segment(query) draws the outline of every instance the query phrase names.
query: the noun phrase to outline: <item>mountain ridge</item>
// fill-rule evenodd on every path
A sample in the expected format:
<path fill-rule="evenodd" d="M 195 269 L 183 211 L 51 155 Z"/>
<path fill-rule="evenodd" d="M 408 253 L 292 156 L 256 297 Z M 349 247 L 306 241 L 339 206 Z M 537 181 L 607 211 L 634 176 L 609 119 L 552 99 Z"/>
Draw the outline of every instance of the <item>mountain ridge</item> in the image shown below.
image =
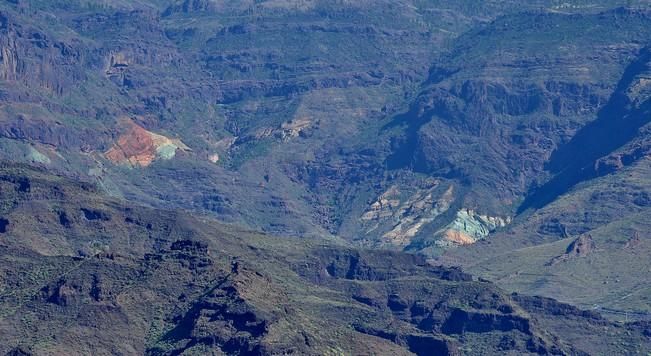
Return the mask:
<path fill-rule="evenodd" d="M 402 354 L 479 354 L 490 352 L 581 354 L 587 350 L 639 350 L 650 342 L 643 324 L 615 324 L 595 314 L 547 299 L 506 294 L 488 282 L 477 281 L 458 269 L 433 266 L 422 256 L 388 251 L 358 250 L 338 244 L 294 240 L 290 248 L 287 239 L 265 236 L 218 224 L 213 219 L 198 219 L 182 212 L 161 211 L 102 196 L 100 188 L 26 166 L 1 163 L 0 185 L 6 201 L 1 213 L 8 222 L 1 238 L 0 276 L 14 284 L 0 294 L 3 310 L 0 325 L 4 341 L 1 352 L 45 353 L 52 352 L 109 354 L 117 352 L 155 355 L 206 352 L 237 354 L 367 352 Z M 593 336 L 589 342 L 577 340 L 588 335 L 571 334 L 567 322 L 588 327 Z M 614 346 L 608 340 L 623 338 L 632 342 Z"/>

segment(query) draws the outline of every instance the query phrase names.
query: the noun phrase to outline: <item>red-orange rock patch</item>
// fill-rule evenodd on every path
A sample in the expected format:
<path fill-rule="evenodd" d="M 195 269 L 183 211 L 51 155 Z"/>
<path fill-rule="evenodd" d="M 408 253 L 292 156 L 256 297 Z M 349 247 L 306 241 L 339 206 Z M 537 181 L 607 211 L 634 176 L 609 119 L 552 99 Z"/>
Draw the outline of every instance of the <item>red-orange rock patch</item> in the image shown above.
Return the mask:
<path fill-rule="evenodd" d="M 178 140 L 173 140 L 161 135 L 153 133 L 130 121 L 127 121 L 128 128 L 125 133 L 120 136 L 117 141 L 105 154 L 106 158 L 115 164 L 128 164 L 134 166 L 148 167 L 158 157 L 159 149 L 164 146 L 172 146 L 174 150 L 175 148 L 188 149 L 183 143 Z"/>
<path fill-rule="evenodd" d="M 443 237 L 447 240 L 456 244 L 463 245 L 468 245 L 472 244 L 476 241 L 475 240 L 467 234 L 464 233 L 460 231 L 454 230 L 446 230 Z"/>

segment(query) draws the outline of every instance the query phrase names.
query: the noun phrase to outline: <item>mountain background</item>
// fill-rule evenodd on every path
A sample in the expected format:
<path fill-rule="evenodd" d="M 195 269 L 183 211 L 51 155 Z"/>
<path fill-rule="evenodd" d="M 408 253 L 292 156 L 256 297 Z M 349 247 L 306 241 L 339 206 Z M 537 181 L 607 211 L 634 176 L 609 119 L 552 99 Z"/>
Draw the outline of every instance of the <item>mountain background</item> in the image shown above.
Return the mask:
<path fill-rule="evenodd" d="M 12 297 L 11 308 L 26 308 L 23 299 L 34 302 L 61 305 L 59 296 L 35 302 L 31 293 L 77 259 L 124 249 L 121 226 L 125 207 L 94 215 L 95 208 L 78 207 L 86 199 L 131 205 L 165 221 L 167 213 L 191 219 L 177 228 L 182 236 L 197 236 L 202 248 L 176 245 L 181 250 L 219 250 L 218 241 L 228 246 L 221 255 L 247 260 L 254 258 L 242 244 L 267 244 L 269 265 L 281 270 L 277 277 L 297 273 L 304 289 L 305 273 L 283 263 L 368 252 L 371 266 L 386 255 L 401 260 L 395 264 L 452 266 L 494 282 L 500 294 L 532 313 L 534 303 L 509 294 L 550 297 L 608 317 L 595 323 L 650 320 L 651 214 L 651 4 L 647 1 L 268 0 L 0 0 L 0 158 L 6 167 L 5 178 L 19 187 L 4 191 L 0 233 L 27 240 L 15 246 L 11 238 L 3 246 L 39 265 L 37 255 L 52 256 L 48 272 L 28 282 L 18 282 L 25 294 Z M 54 202 L 71 198 L 50 187 L 45 194 L 19 198 L 36 205 L 44 199 L 42 222 L 23 221 L 17 198 L 4 198 L 36 175 L 88 184 L 90 191 L 73 193 L 74 206 L 63 209 Z M 595 352 L 590 339 L 557 340 L 566 331 L 534 332 L 513 338 L 513 350 L 534 352 L 539 338 L 544 347 L 559 353 Z M 354 330 L 377 342 L 378 330 L 395 330 L 379 353 L 407 346 L 408 351 L 418 353 L 412 324 L 382 328 L 373 321 Z M 191 336 L 150 334 L 137 353 L 190 349 Z M 176 237 L 125 251 L 131 264 L 149 254 L 177 254 L 173 244 Z M 447 338 L 455 333 L 437 329 L 437 342 L 453 354 L 459 346 Z M 493 339 L 467 341 L 477 345 L 473 352 L 497 350 Z M 637 344 L 643 352 L 644 328 L 619 348 Z M 279 320 L 269 306 L 255 320 Z M 301 315 L 303 326 L 331 312 Z M 350 286 L 327 287 L 354 299 Z M 2 281 L 14 281 L 17 266 L 6 269 Z M 144 277 L 162 295 L 159 277 Z M 120 277 L 128 270 L 96 267 Z M 70 241 L 77 233 L 104 237 Z M 154 328 L 152 310 L 141 321 Z M 150 267 L 130 267 L 129 273 L 145 273 Z M 230 261 L 219 268 L 227 281 Z M 155 327 L 161 330 L 177 324 L 168 320 Z M 72 234 L 78 221 L 91 224 Z M 390 277 L 399 279 L 413 272 L 401 272 Z"/>

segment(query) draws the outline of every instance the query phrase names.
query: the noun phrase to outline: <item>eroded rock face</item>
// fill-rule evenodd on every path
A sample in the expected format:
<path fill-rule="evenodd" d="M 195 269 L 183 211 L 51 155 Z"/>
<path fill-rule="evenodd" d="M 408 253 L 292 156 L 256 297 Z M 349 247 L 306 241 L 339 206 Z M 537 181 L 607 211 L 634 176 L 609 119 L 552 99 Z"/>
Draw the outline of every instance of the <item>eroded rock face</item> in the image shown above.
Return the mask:
<path fill-rule="evenodd" d="M 441 182 L 434 180 L 427 181 L 423 188 L 406 197 L 400 192 L 400 188 L 396 185 L 392 186 L 368 207 L 359 220 L 366 226 L 367 234 L 380 232 L 385 229 L 382 235 L 382 243 L 391 246 L 405 247 L 410 244 L 413 238 L 418 235 L 422 228 L 433 221 L 437 217 L 448 210 L 454 199 L 454 187 L 451 185 L 441 193 Z"/>
<path fill-rule="evenodd" d="M 252 284 L 259 283 L 255 279 L 260 277 L 248 271 L 237 271 L 228 276 L 215 287 L 210 290 L 201 298 L 193 302 L 188 310 L 183 314 L 176 317 L 177 326 L 168 332 L 162 337 L 162 341 L 176 346 L 174 353 L 192 352 L 194 350 L 219 350 L 228 354 L 251 355 L 261 355 L 265 354 L 262 341 L 267 334 L 272 323 L 271 316 L 257 309 L 246 300 L 246 289 L 251 288 Z M 153 355 L 161 352 L 158 348 L 152 348 L 148 352 Z"/>
<path fill-rule="evenodd" d="M 130 83 L 127 75 L 129 67 L 129 61 L 124 53 L 119 52 L 110 55 L 105 71 L 105 75 L 116 84 L 120 86 L 128 86 Z"/>
<path fill-rule="evenodd" d="M 177 139 L 173 139 L 148 131 L 130 120 L 123 120 L 127 127 L 126 132 L 120 136 L 115 144 L 104 154 L 106 158 L 115 164 L 129 165 L 135 167 L 147 167 L 153 162 L 158 159 L 168 160 L 173 158 L 178 150 L 186 151 L 191 150 L 184 143 Z"/>
<path fill-rule="evenodd" d="M 33 85 L 56 95 L 63 95 L 75 82 L 85 78 L 82 68 L 79 66 L 82 56 L 80 49 L 70 43 L 55 40 L 38 28 L 18 23 L 6 12 L 1 12 L 0 17 L 0 79 L 15 82 L 19 82 L 29 85 Z"/>
<path fill-rule="evenodd" d="M 383 235 L 383 239 L 395 245 L 405 246 L 409 244 L 414 237 L 418 234 L 425 225 L 433 221 L 437 217 L 448 210 L 453 199 L 453 186 L 450 186 L 440 198 L 434 200 L 431 192 L 418 194 L 412 197 L 399 209 L 397 218 L 400 222 L 391 230 Z"/>
<path fill-rule="evenodd" d="M 595 244 L 593 239 L 590 234 L 584 234 L 579 237 L 569 245 L 566 251 L 566 254 L 581 257 L 586 256 L 592 252 L 595 248 Z"/>
<path fill-rule="evenodd" d="M 384 193 L 378 198 L 378 200 L 372 203 L 367 211 L 361 216 L 361 220 L 366 221 L 377 220 L 387 218 L 393 215 L 393 210 L 399 206 L 400 204 L 399 196 L 400 192 L 397 186 L 392 186 Z"/>
<path fill-rule="evenodd" d="M 425 228 L 450 209 L 456 198 L 454 186 L 450 185 L 446 190 L 441 191 L 441 182 L 432 179 L 424 186 L 406 198 L 395 184 L 377 198 L 361 216 L 360 220 L 366 227 L 366 234 L 376 234 L 384 229 L 389 230 L 382 234 L 382 243 L 386 246 L 391 246 L 404 248 L 415 242 L 417 237 L 420 244 L 428 244 L 433 242 L 436 246 L 444 248 L 460 245 L 472 244 L 486 237 L 492 232 L 511 223 L 512 217 L 505 217 L 491 216 L 480 214 L 471 209 L 459 209 L 452 219 L 446 221 L 446 225 L 436 227 L 435 232 L 425 232 Z M 390 228 L 385 227 L 391 222 Z M 430 233 L 431 237 L 423 236 Z"/>
<path fill-rule="evenodd" d="M 89 147 L 95 147 L 107 138 L 104 132 L 99 132 L 90 128 L 86 128 L 74 127 L 60 123 L 45 115 L 38 113 L 32 114 L 3 115 L 0 119 L 0 136 L 9 139 L 29 142 L 46 145 L 53 148 L 67 148 L 82 151 Z M 29 160 L 40 162 L 43 158 L 36 154 L 30 154 Z"/>
<path fill-rule="evenodd" d="M 474 210 L 468 209 L 462 209 L 457 212 L 456 217 L 443 231 L 438 233 L 443 237 L 437 243 L 441 246 L 448 246 L 452 244 L 459 245 L 465 245 L 474 243 L 485 238 L 496 229 L 508 225 L 511 221 L 511 217 L 496 217 L 478 214 Z"/>
<path fill-rule="evenodd" d="M 572 258 L 584 257 L 589 255 L 595 250 L 596 246 L 595 242 L 590 234 L 583 234 L 570 243 L 567 248 L 565 253 L 550 260 L 546 265 L 553 265 L 557 263 L 565 261 Z"/>

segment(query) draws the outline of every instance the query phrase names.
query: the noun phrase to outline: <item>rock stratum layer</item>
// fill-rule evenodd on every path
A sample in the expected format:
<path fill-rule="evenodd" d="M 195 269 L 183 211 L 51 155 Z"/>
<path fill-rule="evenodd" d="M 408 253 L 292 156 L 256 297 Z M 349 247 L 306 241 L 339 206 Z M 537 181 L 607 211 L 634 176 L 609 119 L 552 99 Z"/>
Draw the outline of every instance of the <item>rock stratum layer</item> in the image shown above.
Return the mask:
<path fill-rule="evenodd" d="M 126 132 L 119 136 L 116 143 L 103 155 L 114 164 L 125 164 L 133 166 L 148 167 L 154 160 L 161 159 L 170 160 L 176 155 L 177 150 L 187 151 L 191 150 L 184 143 L 177 139 L 173 139 L 148 131 L 134 123 L 130 121 L 126 121 L 125 126 L 127 126 Z"/>

